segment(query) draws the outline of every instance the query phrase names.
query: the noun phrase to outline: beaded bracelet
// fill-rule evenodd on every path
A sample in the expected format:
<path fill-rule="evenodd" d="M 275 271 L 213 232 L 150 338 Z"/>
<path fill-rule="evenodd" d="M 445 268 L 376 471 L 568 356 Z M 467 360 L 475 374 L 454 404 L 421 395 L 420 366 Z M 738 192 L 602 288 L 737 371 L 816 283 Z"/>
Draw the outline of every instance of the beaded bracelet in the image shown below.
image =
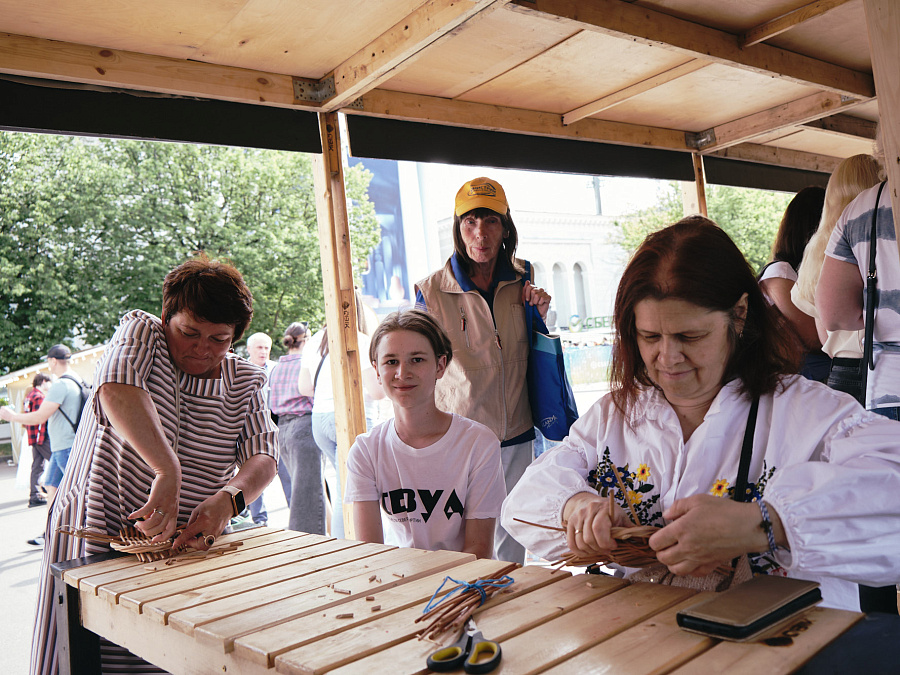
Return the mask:
<path fill-rule="evenodd" d="M 770 551 L 774 554 L 777 547 L 771 521 L 768 510 L 762 499 L 761 498 L 757 500 L 762 517 L 762 521 L 760 527 L 765 531 Z"/>

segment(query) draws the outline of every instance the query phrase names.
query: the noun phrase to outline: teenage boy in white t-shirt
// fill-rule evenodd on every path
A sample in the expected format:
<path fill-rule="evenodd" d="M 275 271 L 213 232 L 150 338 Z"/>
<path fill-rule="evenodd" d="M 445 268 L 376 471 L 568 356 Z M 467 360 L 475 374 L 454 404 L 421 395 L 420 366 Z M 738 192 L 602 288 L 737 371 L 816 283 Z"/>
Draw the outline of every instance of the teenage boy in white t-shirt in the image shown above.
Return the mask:
<path fill-rule="evenodd" d="M 492 558 L 495 522 L 506 494 L 497 437 L 483 424 L 437 409 L 434 396 L 435 385 L 452 358 L 452 346 L 441 328 L 428 314 L 414 309 L 386 316 L 371 338 L 369 357 L 375 367 L 380 385 L 393 404 L 394 418 L 357 437 L 348 457 L 346 502 L 352 502 L 356 537 L 363 541 L 383 543 L 386 526 L 389 543 L 429 550 L 453 550 L 469 552 L 483 558 Z"/>

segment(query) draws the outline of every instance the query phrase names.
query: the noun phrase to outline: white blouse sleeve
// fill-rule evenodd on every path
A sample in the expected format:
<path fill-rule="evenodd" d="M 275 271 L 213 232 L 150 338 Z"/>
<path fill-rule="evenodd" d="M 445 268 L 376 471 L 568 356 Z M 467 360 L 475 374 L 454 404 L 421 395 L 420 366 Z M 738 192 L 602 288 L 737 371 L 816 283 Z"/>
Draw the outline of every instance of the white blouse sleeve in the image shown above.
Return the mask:
<path fill-rule="evenodd" d="M 832 400 L 804 401 L 807 411 L 811 402 L 817 414 L 833 421 L 821 440 L 821 461 L 802 461 L 775 472 L 764 494 L 764 500 L 776 510 L 783 522 L 790 548 L 790 570 L 796 572 L 836 577 L 854 582 L 877 586 L 898 583 L 900 577 L 900 424 L 864 410 L 847 396 L 836 397 L 829 391 Z M 797 415 L 793 433 L 785 433 L 785 441 L 794 437 L 800 445 L 804 434 L 802 415 Z"/>
<path fill-rule="evenodd" d="M 589 472 L 598 466 L 598 446 L 602 440 L 610 401 L 607 397 L 597 402 L 571 427 L 569 436 L 559 445 L 547 451 L 531 464 L 504 502 L 501 514 L 502 525 L 513 537 L 533 553 L 549 560 L 556 560 L 569 552 L 564 533 L 519 522 L 515 518 L 555 528 L 563 527 L 562 516 L 564 505 L 574 495 L 580 492 L 597 493 L 586 483 Z"/>

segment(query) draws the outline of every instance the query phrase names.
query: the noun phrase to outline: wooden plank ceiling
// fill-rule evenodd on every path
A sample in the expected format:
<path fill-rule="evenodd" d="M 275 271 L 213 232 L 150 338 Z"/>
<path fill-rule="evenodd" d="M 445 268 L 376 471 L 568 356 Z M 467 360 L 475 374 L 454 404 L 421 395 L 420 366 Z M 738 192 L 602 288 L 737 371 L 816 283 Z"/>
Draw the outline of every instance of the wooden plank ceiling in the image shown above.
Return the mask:
<path fill-rule="evenodd" d="M 718 155 L 827 172 L 848 155 L 871 152 L 878 112 L 862 0 L 429 0 L 190 0 L 78 0 L 0 0 L 0 73 L 326 112 L 341 110 L 346 113 Z"/>

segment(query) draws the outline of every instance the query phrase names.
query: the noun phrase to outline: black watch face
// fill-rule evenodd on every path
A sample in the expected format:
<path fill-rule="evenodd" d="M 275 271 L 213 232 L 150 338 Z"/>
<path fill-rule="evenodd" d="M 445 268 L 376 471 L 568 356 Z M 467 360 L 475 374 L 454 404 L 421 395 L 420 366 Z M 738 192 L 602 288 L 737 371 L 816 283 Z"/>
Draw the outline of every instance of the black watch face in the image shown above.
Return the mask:
<path fill-rule="evenodd" d="M 233 498 L 236 511 L 236 515 L 241 513 L 245 508 L 245 500 L 242 492 L 238 492 Z"/>

